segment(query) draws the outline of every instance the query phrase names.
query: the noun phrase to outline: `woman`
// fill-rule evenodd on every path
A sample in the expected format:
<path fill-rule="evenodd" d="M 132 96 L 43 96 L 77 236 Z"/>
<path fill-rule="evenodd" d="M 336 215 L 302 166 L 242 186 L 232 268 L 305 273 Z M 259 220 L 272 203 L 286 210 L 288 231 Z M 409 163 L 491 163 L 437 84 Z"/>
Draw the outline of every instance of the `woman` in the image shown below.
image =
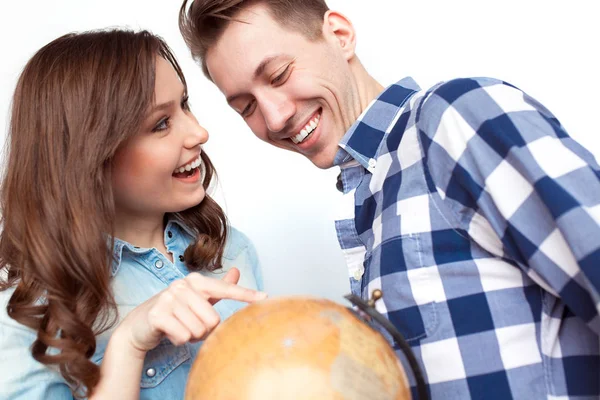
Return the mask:
<path fill-rule="evenodd" d="M 4 269 L 0 283 L 0 392 L 3 398 L 44 399 L 65 399 L 75 397 L 133 399 L 182 398 L 187 375 L 202 339 L 222 320 L 247 303 L 263 299 L 262 281 L 253 247 L 244 235 L 228 226 L 221 208 L 205 193 L 213 175 L 213 168 L 202 147 L 209 137 L 190 111 L 185 79 L 171 51 L 161 39 L 149 33 L 114 30 L 65 35 L 40 49 L 25 67 L 15 90 L 8 142 L 8 160 L 1 192 L 2 232 L 0 238 L 0 269 Z"/>

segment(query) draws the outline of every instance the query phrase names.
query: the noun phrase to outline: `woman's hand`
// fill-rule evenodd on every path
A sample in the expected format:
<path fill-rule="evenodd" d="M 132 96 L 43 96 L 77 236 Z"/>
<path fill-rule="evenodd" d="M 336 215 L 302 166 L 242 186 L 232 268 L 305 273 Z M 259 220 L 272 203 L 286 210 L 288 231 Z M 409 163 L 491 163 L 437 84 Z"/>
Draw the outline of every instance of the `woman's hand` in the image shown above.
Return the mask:
<path fill-rule="evenodd" d="M 202 340 L 219 324 L 220 318 L 212 305 L 222 299 L 230 299 L 248 302 L 253 302 L 267 298 L 265 293 L 237 286 L 240 275 L 239 270 L 232 267 L 221 280 L 205 277 L 198 273 L 190 273 L 186 278 L 175 281 L 168 288 L 154 296 L 134 309 L 126 316 L 117 329 L 121 337 L 125 336 L 132 347 L 143 358 L 147 352 L 157 346 L 162 337 L 166 337 L 175 345 L 181 345 L 188 342 Z"/>

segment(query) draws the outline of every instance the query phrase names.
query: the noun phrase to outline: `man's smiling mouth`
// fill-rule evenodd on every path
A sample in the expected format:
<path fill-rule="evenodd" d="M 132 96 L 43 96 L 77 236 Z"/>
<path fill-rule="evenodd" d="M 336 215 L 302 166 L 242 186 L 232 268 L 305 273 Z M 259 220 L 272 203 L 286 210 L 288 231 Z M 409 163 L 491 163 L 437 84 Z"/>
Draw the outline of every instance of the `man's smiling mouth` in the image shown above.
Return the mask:
<path fill-rule="evenodd" d="M 316 116 L 311 119 L 302 129 L 298 134 L 290 138 L 293 143 L 297 144 L 301 143 L 308 138 L 313 131 L 317 128 L 320 121 L 321 113 L 320 111 Z"/>

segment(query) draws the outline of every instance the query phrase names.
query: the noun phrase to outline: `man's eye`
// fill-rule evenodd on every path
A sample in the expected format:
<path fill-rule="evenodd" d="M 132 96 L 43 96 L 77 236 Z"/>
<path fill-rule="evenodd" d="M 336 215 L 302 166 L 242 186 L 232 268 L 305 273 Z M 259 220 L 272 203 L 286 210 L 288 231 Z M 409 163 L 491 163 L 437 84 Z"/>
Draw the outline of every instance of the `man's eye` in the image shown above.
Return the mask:
<path fill-rule="evenodd" d="M 240 114 L 244 117 L 246 117 L 250 115 L 253 111 L 254 110 L 255 100 L 252 100 L 242 111 Z"/>
<path fill-rule="evenodd" d="M 283 71 L 283 72 L 274 78 L 271 82 L 271 84 L 275 85 L 283 83 L 288 74 L 289 68 L 290 70 L 290 65 L 288 65 Z"/>

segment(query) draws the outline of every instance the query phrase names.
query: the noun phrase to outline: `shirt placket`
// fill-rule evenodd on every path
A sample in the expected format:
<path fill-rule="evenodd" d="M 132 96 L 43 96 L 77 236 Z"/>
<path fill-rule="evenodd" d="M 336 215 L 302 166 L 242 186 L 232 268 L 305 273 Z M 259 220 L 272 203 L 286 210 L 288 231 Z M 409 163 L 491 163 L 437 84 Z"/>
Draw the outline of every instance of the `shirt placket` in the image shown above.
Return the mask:
<path fill-rule="evenodd" d="M 344 193 L 342 200 L 339 217 L 335 222 L 338 240 L 348 268 L 351 293 L 361 297 L 362 287 L 362 280 L 364 273 L 365 247 L 357 233 L 355 225 L 354 214 L 354 197 L 355 189 L 359 184 L 364 174 L 364 170 L 361 165 L 342 169 L 341 178 Z"/>

